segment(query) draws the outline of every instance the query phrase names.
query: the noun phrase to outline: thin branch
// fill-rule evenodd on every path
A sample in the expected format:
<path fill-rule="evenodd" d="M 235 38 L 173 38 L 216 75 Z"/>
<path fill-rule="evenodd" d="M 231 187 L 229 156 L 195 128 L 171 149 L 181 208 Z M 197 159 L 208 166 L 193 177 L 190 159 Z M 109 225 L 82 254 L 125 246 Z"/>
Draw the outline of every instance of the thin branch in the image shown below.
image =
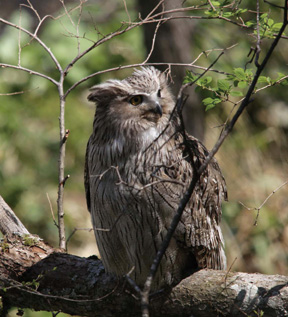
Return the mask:
<path fill-rule="evenodd" d="M 222 20 L 227 22 L 245 29 L 252 29 L 252 27 L 236 21 L 234 21 L 226 17 L 220 16 L 188 16 L 184 15 L 182 16 L 172 16 L 161 18 L 156 19 L 152 19 L 152 18 L 148 20 L 147 21 L 143 20 L 143 23 L 150 23 L 167 22 L 174 19 L 179 19 L 198 20 Z M 139 26 L 140 25 L 139 23 L 141 22 L 132 22 L 131 25 Z M 174 13 L 178 11 L 179 10 L 172 10 L 170 11 Z M 166 12 L 162 12 L 161 14 L 166 14 Z"/>
<path fill-rule="evenodd" d="M 59 227 L 56 221 L 52 205 L 51 201 L 47 192 L 46 194 L 50 208 L 51 213 L 54 224 L 58 229 Z"/>
<path fill-rule="evenodd" d="M 37 10 L 35 9 L 30 0 L 27 0 L 28 5 L 26 4 L 20 4 L 20 6 L 26 7 L 32 10 L 35 15 L 40 23 L 41 19 L 39 15 Z"/>
<path fill-rule="evenodd" d="M 87 1 L 80 0 L 80 5 L 79 10 L 78 21 L 76 27 L 77 43 L 78 55 L 80 52 L 80 38 L 79 34 L 80 34 L 79 32 L 80 24 L 82 16 L 83 10 L 83 4 Z"/>
<path fill-rule="evenodd" d="M 250 29 L 250 27 L 228 19 L 221 16 L 217 17 L 190 16 L 174 16 L 162 17 L 165 15 L 172 13 L 187 11 L 191 10 L 195 10 L 195 7 L 183 8 L 168 10 L 167 11 L 163 10 L 159 13 L 152 15 L 151 16 L 151 12 L 153 12 L 165 1 L 161 0 L 157 5 L 146 17 L 145 19 L 136 22 L 126 23 L 128 24 L 124 29 L 123 27 L 124 23 L 120 29 L 103 37 L 91 45 L 90 47 L 79 54 L 65 67 L 64 72 L 66 75 L 77 61 L 87 54 L 95 48 L 104 43 L 133 29 L 134 28 L 142 26 L 143 24 L 152 23 L 163 23 L 168 21 L 172 19 L 221 19 L 239 26 Z M 69 88 L 66 92 L 64 97 L 66 98 L 69 93 L 76 87 L 87 80 L 104 72 L 97 72 L 86 77 L 77 82 Z M 113 68 L 107 71 L 119 70 L 119 69 L 128 68 L 124 66 L 120 68 L 120 67 Z M 141 66 L 145 63 L 139 63 L 133 67 Z M 161 18 L 157 19 L 160 15 Z M 158 65 L 164 65 L 159 63 Z M 201 68 L 200 66 L 197 68 Z"/>
<path fill-rule="evenodd" d="M 102 70 L 87 76 L 75 83 L 69 88 L 67 90 L 64 95 L 64 98 L 68 98 L 67 97 L 71 92 L 73 90 L 78 86 L 88 80 L 99 75 L 110 72 L 117 71 L 130 68 L 134 68 L 144 66 L 166 66 L 168 67 L 175 66 L 190 67 L 201 70 L 207 70 L 207 67 L 199 66 L 200 65 L 195 65 L 192 63 L 160 63 L 162 62 L 154 63 L 148 63 L 140 62 L 142 63 L 138 63 L 127 65 L 114 67 L 109 69 Z M 209 71 L 214 72 L 220 74 L 228 75 L 228 73 L 223 71 L 220 71 L 216 69 L 209 69 Z"/>
<path fill-rule="evenodd" d="M 73 26 L 75 27 L 75 24 L 72 18 L 71 17 L 71 16 L 68 11 L 64 2 L 64 0 L 59 0 L 62 5 L 63 8 L 65 12 L 65 14 L 68 18 Z"/>
<path fill-rule="evenodd" d="M 127 6 L 126 0 L 123 0 L 123 2 L 126 14 L 128 18 L 129 24 L 131 24 L 131 19 Z"/>
<path fill-rule="evenodd" d="M 30 73 L 29 74 L 38 76 L 46 79 L 50 81 L 55 85 L 58 86 L 58 82 L 49 76 L 38 72 L 21 66 L 12 65 L 10 64 L 0 63 L 0 67 L 5 68 L 10 68 L 20 70 L 26 72 Z"/>
<path fill-rule="evenodd" d="M 264 3 L 267 3 L 271 6 L 282 9 L 286 9 L 282 6 L 280 6 L 273 3 L 267 0 L 264 0 Z"/>
<path fill-rule="evenodd" d="M 68 245 L 68 244 L 73 235 L 78 231 L 86 231 L 90 232 L 93 231 L 93 228 L 74 228 L 74 229 L 68 237 L 66 243 L 67 247 Z M 102 229 L 102 231 L 108 231 L 103 229 Z"/>
<path fill-rule="evenodd" d="M 60 112 L 59 119 L 60 141 L 59 153 L 58 168 L 58 189 L 57 208 L 58 212 L 59 240 L 59 245 L 60 249 L 66 249 L 65 225 L 64 220 L 64 208 L 63 204 L 64 198 L 64 187 L 66 179 L 64 174 L 65 170 L 65 160 L 67 137 L 65 126 L 65 99 L 63 98 L 64 92 L 64 81 L 65 75 L 62 71 L 58 87 L 58 89 L 60 100 Z"/>
<path fill-rule="evenodd" d="M 48 48 L 46 44 L 42 41 L 40 39 L 36 34 L 34 34 L 22 27 L 6 20 L 2 18 L 0 18 L 0 22 L 1 22 L 7 25 L 22 31 L 23 32 L 27 34 L 32 38 L 36 40 L 44 49 L 50 56 L 59 71 L 61 72 L 62 70 L 61 66 L 57 59 L 52 52 L 50 48 Z"/>
<path fill-rule="evenodd" d="M 151 56 L 154 50 L 156 38 L 159 28 L 161 24 L 161 22 L 158 22 L 156 25 L 156 26 L 153 37 L 152 42 L 151 48 L 146 58 L 143 63 L 145 63 L 143 64 L 147 63 Z"/>
<path fill-rule="evenodd" d="M 18 91 L 20 92 L 6 93 L 0 93 L 0 96 L 8 96 L 17 95 L 25 93 L 25 91 Z"/>
<path fill-rule="evenodd" d="M 18 31 L 18 65 L 20 68 L 21 64 L 21 35 L 22 33 L 20 29 Z M 19 25 L 21 25 L 22 13 L 21 8 L 20 6 L 19 21 Z"/>
<path fill-rule="evenodd" d="M 154 14 L 152 13 L 156 12 L 159 7 L 163 4 L 164 4 L 165 0 L 162 0 L 158 2 L 158 3 L 150 12 L 146 17 L 146 20 L 150 19 L 150 17 Z M 162 10 L 162 14 L 163 12 L 165 10 Z M 161 13 L 160 14 L 161 16 Z"/>
<path fill-rule="evenodd" d="M 260 205 L 259 207 L 252 207 L 254 208 L 248 207 L 243 203 L 239 201 L 240 204 L 245 208 L 250 211 L 252 210 L 256 210 L 257 212 L 256 218 L 254 224 L 255 227 L 257 225 L 260 212 L 260 211 L 270 198 L 278 191 L 283 187 L 288 184 L 288 180 L 286 181 L 270 193 Z"/>
<path fill-rule="evenodd" d="M 256 14 L 257 20 L 257 29 L 256 27 L 257 33 L 257 39 L 255 55 L 255 63 L 256 67 L 259 67 L 259 56 L 261 51 L 261 47 L 260 45 L 261 41 L 260 32 L 260 7 L 259 0 L 257 0 L 257 16 Z"/>
<path fill-rule="evenodd" d="M 213 11 L 217 11 L 216 10 L 211 1 L 212 0 L 208 0 L 208 2 L 211 7 Z"/>

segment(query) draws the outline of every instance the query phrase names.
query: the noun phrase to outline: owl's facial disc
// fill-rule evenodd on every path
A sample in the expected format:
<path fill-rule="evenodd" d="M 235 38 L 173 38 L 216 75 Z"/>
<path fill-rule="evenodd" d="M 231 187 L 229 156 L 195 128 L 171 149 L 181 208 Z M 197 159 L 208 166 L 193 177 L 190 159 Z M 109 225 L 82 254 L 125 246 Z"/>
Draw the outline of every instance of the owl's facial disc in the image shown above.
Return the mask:
<path fill-rule="evenodd" d="M 128 99 L 129 103 L 139 111 L 142 118 L 147 120 L 150 121 L 157 122 L 160 117 L 162 117 L 163 113 L 161 103 L 161 92 L 159 89 L 158 91 L 150 94 L 145 94 L 145 93 L 137 95 L 134 95 Z"/>

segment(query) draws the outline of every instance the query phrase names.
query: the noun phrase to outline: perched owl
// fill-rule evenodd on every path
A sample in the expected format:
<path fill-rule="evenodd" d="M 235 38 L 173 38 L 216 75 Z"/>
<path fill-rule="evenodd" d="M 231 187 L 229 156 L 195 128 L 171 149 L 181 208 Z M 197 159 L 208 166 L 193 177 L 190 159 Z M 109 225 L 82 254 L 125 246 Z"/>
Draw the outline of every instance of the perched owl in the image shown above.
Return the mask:
<path fill-rule="evenodd" d="M 154 258 L 162 243 L 180 202 L 193 176 L 193 171 L 201 165 L 208 153 L 203 144 L 193 136 L 188 136 L 189 149 L 183 139 L 177 115 L 172 111 L 176 102 L 169 89 L 165 74 L 152 67 L 143 67 L 124 80 L 109 80 L 92 88 L 88 99 L 96 103 L 96 112 L 93 125 L 93 132 L 87 144 L 85 171 L 85 184 L 87 203 L 92 219 L 93 226 L 99 250 L 105 269 L 109 272 L 121 276 L 128 273 L 140 287 L 144 284 Z M 220 227 L 221 213 L 221 200 L 226 198 L 226 186 L 217 162 L 213 159 L 198 182 L 157 271 L 153 285 L 154 289 L 176 284 L 185 277 L 199 268 L 226 269 L 226 260 L 223 248 L 223 239 Z"/>

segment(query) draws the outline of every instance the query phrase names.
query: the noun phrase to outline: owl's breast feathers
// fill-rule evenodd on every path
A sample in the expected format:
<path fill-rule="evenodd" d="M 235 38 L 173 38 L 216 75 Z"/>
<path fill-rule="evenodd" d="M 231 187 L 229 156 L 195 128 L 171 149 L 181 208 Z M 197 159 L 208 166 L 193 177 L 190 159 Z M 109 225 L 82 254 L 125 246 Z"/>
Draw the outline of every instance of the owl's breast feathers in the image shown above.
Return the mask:
<path fill-rule="evenodd" d="M 86 166 L 86 192 L 88 205 L 98 226 L 111 227 L 118 227 L 117 247 L 122 253 L 122 257 L 129 243 L 124 241 L 122 235 L 127 231 L 135 231 L 135 239 L 147 230 L 142 226 L 145 222 L 149 224 L 149 229 L 153 234 L 147 236 L 148 249 L 154 248 L 156 253 L 170 225 L 181 199 L 186 191 L 193 176 L 193 166 L 198 169 L 209 153 L 202 143 L 193 137 L 189 137 L 189 152 L 184 146 L 182 136 L 178 133 L 160 133 L 152 129 L 143 135 L 143 140 L 135 142 L 133 151 L 122 156 L 114 156 L 116 161 L 108 163 L 112 166 L 101 166 L 99 156 L 104 154 L 97 151 L 97 144 L 91 144 L 87 153 Z M 226 260 L 223 248 L 224 244 L 220 227 L 221 213 L 221 201 L 227 198 L 225 181 L 216 160 L 212 159 L 207 168 L 201 176 L 183 213 L 181 220 L 174 234 L 172 250 L 168 248 L 166 257 L 176 268 L 172 278 L 162 277 L 169 284 L 173 283 L 197 268 L 226 269 Z M 127 261 L 125 268 L 128 272 L 136 261 L 141 262 L 140 258 L 146 251 L 142 251 L 134 257 L 131 252 L 137 254 L 139 246 L 125 256 L 123 261 Z M 119 264 L 112 265 L 111 254 L 105 262 L 110 271 L 122 274 Z M 143 269 L 143 265 L 149 267 L 144 258 L 144 263 L 135 266 L 143 273 L 135 272 L 135 278 L 139 280 L 139 276 L 149 271 Z M 102 235 L 108 233 L 98 232 L 98 245 Z M 117 256 L 117 250 L 112 247 L 112 256 Z M 114 216 L 108 222 L 109 213 Z M 124 248 L 118 245 L 123 240 Z M 110 247 L 104 243 L 103 249 Z M 153 136 L 154 142 L 148 142 Z M 90 200 L 94 207 L 91 209 Z M 131 229 L 131 222 L 135 228 Z M 173 267 L 168 270 L 173 272 Z"/>

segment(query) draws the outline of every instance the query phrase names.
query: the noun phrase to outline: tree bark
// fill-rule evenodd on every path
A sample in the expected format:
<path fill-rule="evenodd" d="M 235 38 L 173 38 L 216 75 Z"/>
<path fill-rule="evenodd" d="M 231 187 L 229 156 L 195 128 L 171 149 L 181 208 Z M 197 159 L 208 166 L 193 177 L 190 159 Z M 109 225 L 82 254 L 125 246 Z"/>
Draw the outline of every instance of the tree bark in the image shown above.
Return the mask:
<path fill-rule="evenodd" d="M 58 253 L 51 247 L 39 240 L 30 241 L 30 245 L 21 238 L 15 237 L 1 243 L 0 266 L 0 294 L 4 300 L 4 306 L 8 307 L 31 308 L 35 310 L 60 311 L 73 315 L 90 316 L 141 316 L 139 300 L 125 280 L 106 274 L 101 261 L 95 257 L 83 258 L 63 253 Z M 256 316 L 262 311 L 269 316 L 288 316 L 288 276 L 277 276 L 208 270 L 201 270 L 184 280 L 171 290 L 160 291 L 156 294 L 152 294 L 150 311 L 152 316 L 246 316 Z"/>
<path fill-rule="evenodd" d="M 124 278 L 120 279 L 106 273 L 101 261 L 96 257 L 83 258 L 60 252 L 45 243 L 35 236 L 25 234 L 21 236 L 9 234 L 0 242 L 0 296 L 2 296 L 3 308 L 0 316 L 4 316 L 9 307 L 30 308 L 35 310 L 60 311 L 73 315 L 88 316 L 141 316 L 139 299 Z M 268 275 L 208 270 L 200 270 L 182 281 L 171 290 L 163 290 L 151 295 L 150 306 L 151 316 L 243 316 L 260 316 L 262 312 L 267 316 L 288 316 L 288 276 Z M 0 198 L 0 211 L 7 207 L 4 201 Z"/>
<path fill-rule="evenodd" d="M 26 234 L 30 235 L 30 234 L 23 224 L 21 222 L 19 219 L 12 210 L 6 203 L 2 197 L 0 195 L 0 230 L 3 234 L 4 235 L 8 236 L 12 234 L 17 234 L 21 235 Z"/>

